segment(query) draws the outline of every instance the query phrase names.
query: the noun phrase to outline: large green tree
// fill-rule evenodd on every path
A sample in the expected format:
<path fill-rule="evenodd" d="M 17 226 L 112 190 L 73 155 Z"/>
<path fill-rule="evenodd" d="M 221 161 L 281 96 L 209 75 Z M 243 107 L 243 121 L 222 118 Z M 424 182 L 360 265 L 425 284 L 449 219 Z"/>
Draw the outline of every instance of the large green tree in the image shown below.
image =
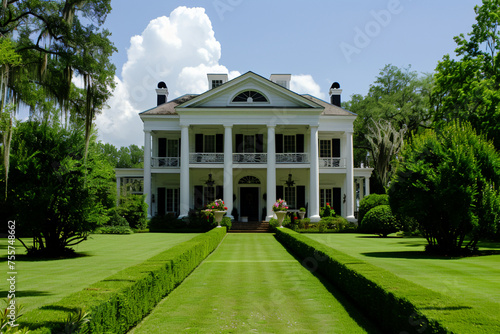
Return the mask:
<path fill-rule="evenodd" d="M 99 153 L 93 144 L 90 145 L 87 161 L 85 163 L 85 142 L 83 129 L 67 129 L 51 119 L 51 121 L 29 121 L 18 124 L 15 128 L 16 134 L 13 138 L 11 159 L 10 184 L 5 205 L 1 205 L 2 216 L 15 219 L 19 237 L 33 237 L 33 245 L 25 244 L 30 252 L 53 256 L 64 254 L 68 248 L 83 241 L 96 226 L 105 222 L 107 210 L 115 204 L 114 170 L 105 157 Z M 0 182 L 0 187 L 5 189 L 5 182 Z"/>
<path fill-rule="evenodd" d="M 10 94 L 1 96 L 18 105 L 22 103 L 30 107 L 32 113 L 43 113 L 52 112 L 55 106 L 73 121 L 84 121 L 87 144 L 91 134 L 93 118 L 102 108 L 109 96 L 114 85 L 113 81 L 115 66 L 110 62 L 110 58 L 115 49 L 109 38 L 111 32 L 100 28 L 111 9 L 110 0 L 55 0 L 51 1 L 29 0 L 8 0 L 0 4 L 0 39 L 10 39 L 15 45 L 14 52 L 22 58 L 22 66 L 10 67 L 6 86 Z M 78 88 L 71 82 L 76 78 L 81 78 L 83 88 Z"/>
<path fill-rule="evenodd" d="M 430 106 L 431 99 L 432 75 L 420 75 L 416 72 L 411 70 L 410 66 L 403 68 L 388 64 L 382 69 L 374 82 L 370 87 L 368 94 L 364 96 L 357 94 L 352 96 L 350 101 L 345 103 L 343 107 L 359 115 L 354 123 L 354 159 L 355 165 L 363 164 L 375 167 L 375 176 L 372 190 L 376 192 L 384 192 L 392 171 L 392 163 L 402 145 L 401 139 L 408 139 L 411 134 L 429 126 L 432 115 Z"/>
<path fill-rule="evenodd" d="M 396 173 L 389 188 L 389 202 L 393 211 L 403 217 L 415 219 L 429 244 L 428 249 L 449 255 L 461 253 L 463 247 L 474 248 L 481 237 L 492 236 L 497 228 L 500 215 L 500 156 L 491 143 L 486 141 L 484 137 L 478 136 L 470 124 L 463 124 L 455 121 L 439 130 L 427 130 L 423 133 L 412 138 L 402 151 Z"/>
<path fill-rule="evenodd" d="M 435 120 L 438 125 L 443 125 L 455 119 L 468 120 L 477 130 L 486 134 L 488 138 L 493 141 L 496 148 L 500 149 L 500 31 L 499 27 L 500 21 L 500 0 L 483 0 L 483 5 L 475 7 L 476 21 L 467 37 L 462 34 L 454 38 L 457 44 L 456 59 L 452 59 L 449 55 L 444 56 L 436 68 L 434 93 L 436 97 L 436 109 Z"/>

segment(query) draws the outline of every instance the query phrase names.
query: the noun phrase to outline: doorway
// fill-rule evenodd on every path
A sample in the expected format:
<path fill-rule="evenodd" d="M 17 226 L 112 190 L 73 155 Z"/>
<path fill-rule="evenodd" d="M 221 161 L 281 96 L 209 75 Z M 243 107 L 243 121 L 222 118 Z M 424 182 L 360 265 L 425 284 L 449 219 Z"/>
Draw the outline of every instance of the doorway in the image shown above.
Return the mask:
<path fill-rule="evenodd" d="M 259 221 L 259 187 L 240 187 L 240 217 L 248 217 L 248 221 Z"/>

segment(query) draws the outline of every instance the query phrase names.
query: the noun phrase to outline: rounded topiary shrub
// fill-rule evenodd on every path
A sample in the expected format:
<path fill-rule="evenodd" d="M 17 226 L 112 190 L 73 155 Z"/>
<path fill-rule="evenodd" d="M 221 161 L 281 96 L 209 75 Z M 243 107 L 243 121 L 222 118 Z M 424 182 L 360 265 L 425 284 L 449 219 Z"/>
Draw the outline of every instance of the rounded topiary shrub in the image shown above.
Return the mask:
<path fill-rule="evenodd" d="M 359 208 L 358 219 L 360 229 L 361 229 L 362 223 L 364 217 L 371 209 L 376 207 L 380 205 L 388 205 L 389 203 L 389 199 L 387 194 L 370 194 L 362 199 L 360 202 Z"/>
<path fill-rule="evenodd" d="M 382 237 L 386 237 L 388 234 L 396 232 L 399 230 L 396 218 L 392 213 L 392 211 L 389 205 L 380 205 L 370 209 L 363 219 L 362 224 L 363 228 L 363 232 L 372 233 L 376 234 Z"/>

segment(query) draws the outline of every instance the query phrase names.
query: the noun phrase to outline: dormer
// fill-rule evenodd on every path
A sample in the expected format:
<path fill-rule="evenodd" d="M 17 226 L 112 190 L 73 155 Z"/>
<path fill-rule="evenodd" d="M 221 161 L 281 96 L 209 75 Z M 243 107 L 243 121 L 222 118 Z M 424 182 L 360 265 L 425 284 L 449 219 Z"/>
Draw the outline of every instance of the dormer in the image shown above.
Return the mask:
<path fill-rule="evenodd" d="M 207 74 L 208 79 L 209 89 L 212 89 L 217 87 L 220 86 L 228 81 L 228 74 Z"/>
<path fill-rule="evenodd" d="M 291 74 L 271 74 L 270 78 L 270 82 L 271 81 L 285 88 L 290 89 Z"/>

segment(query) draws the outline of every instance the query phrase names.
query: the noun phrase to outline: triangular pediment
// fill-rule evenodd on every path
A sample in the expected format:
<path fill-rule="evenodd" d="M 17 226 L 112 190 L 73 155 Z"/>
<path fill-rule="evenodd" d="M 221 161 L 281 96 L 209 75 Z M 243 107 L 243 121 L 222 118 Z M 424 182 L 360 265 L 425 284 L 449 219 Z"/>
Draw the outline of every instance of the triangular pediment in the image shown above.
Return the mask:
<path fill-rule="evenodd" d="M 182 114 L 182 110 L 213 108 L 257 109 L 268 108 L 301 109 L 320 112 L 325 108 L 313 101 L 252 72 L 248 72 L 242 75 L 204 93 L 199 95 L 175 108 L 178 113 Z"/>

